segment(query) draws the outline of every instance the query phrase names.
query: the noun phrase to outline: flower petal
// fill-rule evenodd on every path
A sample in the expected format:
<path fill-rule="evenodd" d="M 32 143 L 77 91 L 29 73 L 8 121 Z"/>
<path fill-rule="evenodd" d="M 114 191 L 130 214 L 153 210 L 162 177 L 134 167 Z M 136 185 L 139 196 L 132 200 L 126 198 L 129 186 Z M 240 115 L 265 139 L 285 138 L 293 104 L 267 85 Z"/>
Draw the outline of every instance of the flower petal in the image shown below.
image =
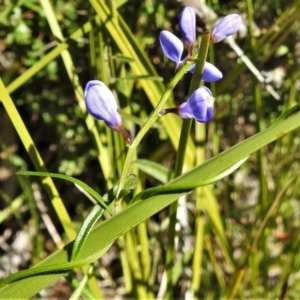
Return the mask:
<path fill-rule="evenodd" d="M 212 64 L 207 62 L 205 62 L 204 69 L 202 76 L 202 80 L 205 82 L 214 82 L 220 80 L 223 76 L 221 72 Z M 195 67 L 196 64 L 193 64 L 188 70 L 189 72 L 194 73 Z"/>
<path fill-rule="evenodd" d="M 159 38 L 162 49 L 164 53 L 168 58 L 176 63 L 177 66 L 179 62 L 180 62 L 183 51 L 183 44 L 180 39 L 175 36 L 175 35 L 168 31 L 165 30 L 160 32 Z"/>
<path fill-rule="evenodd" d="M 214 27 L 211 34 L 212 38 L 211 40 L 214 44 L 221 41 L 230 35 L 236 33 L 239 29 L 242 23 L 242 20 L 239 14 L 231 14 L 222 18 L 218 24 Z"/>
<path fill-rule="evenodd" d="M 183 118 L 194 118 L 200 122 L 207 122 L 211 120 L 213 116 L 213 109 L 214 99 L 210 90 L 206 87 L 202 86 L 192 93 L 192 95 L 188 98 L 187 102 L 185 102 L 178 107 L 179 115 Z"/>
<path fill-rule="evenodd" d="M 180 117 L 184 118 L 182 119 L 187 119 L 194 118 L 193 112 L 189 104 L 187 103 L 189 102 L 183 102 L 178 108 L 178 110 Z"/>
<path fill-rule="evenodd" d="M 179 16 L 179 27 L 181 32 L 183 36 L 184 42 L 189 45 L 194 44 L 196 36 L 196 21 L 195 12 L 192 7 L 188 6 L 183 9 Z"/>
<path fill-rule="evenodd" d="M 121 125 L 122 121 L 121 117 L 118 112 L 118 108 L 116 100 L 113 94 L 103 82 L 97 80 L 93 80 L 88 82 L 85 88 L 85 101 L 87 110 L 90 114 L 96 118 L 104 121 L 107 126 L 113 129 Z"/>

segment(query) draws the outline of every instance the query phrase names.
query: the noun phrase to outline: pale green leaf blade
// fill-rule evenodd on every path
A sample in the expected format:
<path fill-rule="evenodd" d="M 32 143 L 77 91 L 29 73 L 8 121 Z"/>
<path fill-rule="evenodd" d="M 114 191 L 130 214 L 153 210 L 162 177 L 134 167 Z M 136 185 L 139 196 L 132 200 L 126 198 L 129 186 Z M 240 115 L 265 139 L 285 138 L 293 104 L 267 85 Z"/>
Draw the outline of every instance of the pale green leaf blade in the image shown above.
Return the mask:
<path fill-rule="evenodd" d="M 99 219 L 102 215 L 104 211 L 100 206 L 96 205 L 89 214 L 87 218 L 84 221 L 78 233 L 73 245 L 72 253 L 71 257 L 71 261 L 74 261 L 80 252 L 81 249 L 88 236 L 94 225 Z"/>
<path fill-rule="evenodd" d="M 155 162 L 144 159 L 139 159 L 133 162 L 133 164 L 140 170 L 154 178 L 163 183 L 167 183 L 171 176 L 171 172 L 166 168 L 160 164 L 159 164 Z"/>
<path fill-rule="evenodd" d="M 69 181 L 79 186 L 88 193 L 95 198 L 101 207 L 108 210 L 111 214 L 111 212 L 107 205 L 106 204 L 104 199 L 92 188 L 80 180 L 70 176 L 62 174 L 56 173 L 41 172 L 27 171 L 21 171 L 16 173 L 17 175 L 30 176 L 38 176 L 43 177 L 47 176 L 55 178 L 57 178 Z"/>

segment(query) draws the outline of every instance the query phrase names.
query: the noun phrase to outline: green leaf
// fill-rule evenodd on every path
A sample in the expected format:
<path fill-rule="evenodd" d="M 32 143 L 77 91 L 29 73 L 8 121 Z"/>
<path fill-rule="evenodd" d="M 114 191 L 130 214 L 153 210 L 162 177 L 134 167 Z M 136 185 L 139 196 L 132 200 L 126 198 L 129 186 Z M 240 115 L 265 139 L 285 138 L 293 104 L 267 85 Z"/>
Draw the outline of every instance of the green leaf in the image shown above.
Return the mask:
<path fill-rule="evenodd" d="M 136 186 L 136 175 L 134 174 L 130 174 L 127 178 L 125 182 L 123 190 L 125 191 L 123 192 L 128 194 L 130 191 L 131 190 L 135 188 Z"/>
<path fill-rule="evenodd" d="M 104 210 L 100 206 L 96 205 L 95 205 L 91 212 L 89 213 L 88 217 L 84 220 L 83 224 L 80 229 L 76 238 L 74 242 L 73 249 L 72 247 L 71 261 L 74 261 L 80 252 L 81 249 L 88 236 L 94 225 L 99 219 L 103 214 Z"/>
<path fill-rule="evenodd" d="M 183 176 L 178 177 L 172 181 L 162 186 L 147 189 L 147 190 L 143 191 L 139 194 L 136 197 L 133 201 L 135 201 L 139 199 L 148 197 L 150 195 L 176 192 L 186 192 L 198 187 L 208 185 L 224 178 L 229 175 L 242 165 L 248 158 L 248 156 L 235 163 L 235 164 L 227 169 L 223 170 L 221 169 L 210 175 L 203 178 L 199 176 L 198 177 L 190 175 L 190 173 L 194 174 L 197 170 L 203 166 L 204 164 L 197 167 L 189 172 L 183 174 L 188 176 L 192 180 L 187 180 L 183 183 L 177 179 Z M 215 159 L 216 157 L 212 158 Z"/>
<path fill-rule="evenodd" d="M 120 54 L 118 54 L 111 56 L 111 59 L 114 60 L 121 62 L 135 62 L 133 61 L 135 60 L 130 57 Z"/>
<path fill-rule="evenodd" d="M 139 169 L 145 173 L 149 175 L 154 178 L 163 183 L 167 183 L 171 176 L 171 172 L 166 168 L 160 164 L 156 163 L 155 162 L 143 159 L 139 159 L 133 162 L 133 164 Z"/>
<path fill-rule="evenodd" d="M 73 245 L 71 257 L 71 261 L 74 261 L 78 255 L 88 236 L 90 232 L 95 224 L 104 213 L 104 209 L 97 204 L 92 210 L 84 221 L 78 233 Z M 136 187 L 136 176 L 132 174 L 128 176 L 123 189 L 121 193 L 123 197 L 129 193 L 133 189 Z M 102 198 L 104 202 L 108 205 L 112 203 L 116 199 L 116 195 L 118 187 L 119 186 L 115 186 L 109 190 Z"/>
<path fill-rule="evenodd" d="M 106 209 L 112 214 L 111 210 L 109 208 L 106 204 L 103 198 L 92 188 L 80 180 L 63 174 L 54 173 L 42 172 L 25 171 L 21 171 L 16 173 L 17 175 L 30 176 L 38 176 L 43 177 L 47 176 L 55 178 L 63 179 L 71 182 L 80 187 L 92 196 L 99 204 L 103 209 Z"/>
<path fill-rule="evenodd" d="M 129 75 L 125 77 L 119 77 L 114 79 L 117 80 L 125 80 L 123 79 L 130 80 L 146 80 L 159 81 L 163 81 L 163 78 L 159 76 L 143 75 Z"/>
<path fill-rule="evenodd" d="M 293 114 L 299 111 L 300 111 L 300 104 L 298 104 L 294 106 L 286 111 L 285 111 L 271 123 L 271 126 L 275 125 L 277 123 L 282 121 L 283 120 L 287 118 Z"/>

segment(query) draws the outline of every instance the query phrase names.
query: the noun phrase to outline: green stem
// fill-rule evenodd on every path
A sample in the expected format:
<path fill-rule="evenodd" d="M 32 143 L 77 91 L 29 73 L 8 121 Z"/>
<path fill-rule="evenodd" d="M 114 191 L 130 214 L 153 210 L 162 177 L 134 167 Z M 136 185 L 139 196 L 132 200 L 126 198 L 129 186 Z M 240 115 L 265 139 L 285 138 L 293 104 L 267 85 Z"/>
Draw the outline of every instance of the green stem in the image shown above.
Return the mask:
<path fill-rule="evenodd" d="M 81 294 L 82 295 L 86 297 L 87 299 L 92 300 L 98 299 L 99 300 L 103 299 L 102 295 L 100 294 L 98 295 L 97 294 L 98 297 L 92 295 L 85 287 L 89 279 L 93 274 L 94 270 L 94 265 L 90 265 L 80 282 L 76 281 L 77 280 L 72 280 L 72 283 L 75 285 L 76 289 L 69 299 L 70 300 L 76 300 L 80 299 Z M 101 298 L 97 298 L 100 296 L 99 295 L 102 297 Z M 99 291 L 100 292 L 100 288 Z"/>
<path fill-rule="evenodd" d="M 109 8 L 110 8 L 112 20 L 113 18 L 115 22 L 119 21 L 117 19 L 117 4 L 115 0 L 109 0 L 108 3 Z"/>
<path fill-rule="evenodd" d="M 120 179 L 117 195 L 119 195 L 120 191 L 122 190 L 130 169 L 131 163 L 137 147 L 142 139 L 151 127 L 156 121 L 159 116 L 159 113 L 170 96 L 174 88 L 179 81 L 187 71 L 190 66 L 191 66 L 192 62 L 186 62 L 180 69 L 168 85 L 166 89 L 154 111 L 139 132 L 135 138 L 130 146 L 129 145 L 127 156 L 124 164 L 122 173 Z M 200 76 L 197 78 L 200 78 L 201 74 Z"/>
<path fill-rule="evenodd" d="M 74 275 L 68 275 L 64 277 L 72 286 L 73 287 L 77 289 L 78 288 L 79 288 L 82 282 L 74 278 Z M 82 296 L 87 300 L 96 300 L 95 296 L 86 288 L 83 288 L 81 292 Z M 96 299 L 99 300 L 101 300 L 100 299 Z M 104 298 L 100 298 L 102 299 Z"/>
<path fill-rule="evenodd" d="M 203 212 L 204 209 L 203 204 L 205 200 L 204 190 L 201 186 L 195 190 L 196 202 L 195 232 L 195 237 L 194 252 L 192 266 L 192 273 L 191 288 L 194 300 L 195 299 L 199 298 L 201 280 L 202 274 L 201 269 L 203 258 L 204 241 L 205 225 L 205 216 Z M 204 124 L 196 123 L 195 129 L 196 153 L 196 165 L 200 165 L 205 162 L 205 148 L 204 143 L 206 139 L 206 132 Z"/>
<path fill-rule="evenodd" d="M 211 36 L 209 32 L 206 32 L 203 36 L 197 58 L 196 66 L 195 69 L 190 86 L 188 96 L 190 96 L 193 92 L 199 88 L 200 83 L 200 79 L 203 73 L 204 67 L 206 60 L 209 46 L 210 36 Z M 176 162 L 175 164 L 174 177 L 178 177 L 182 173 L 182 169 L 185 155 L 186 147 L 192 123 L 192 119 L 183 120 L 179 144 L 179 149 L 178 147 Z"/>
<path fill-rule="evenodd" d="M 176 215 L 178 203 L 177 200 L 170 205 L 169 216 L 169 229 L 167 251 L 166 260 L 167 284 L 166 299 L 173 299 L 173 288 L 172 283 L 173 273 L 173 269 L 175 253 L 175 235 Z M 204 68 L 207 56 L 209 46 L 210 38 L 210 33 L 206 32 L 203 36 L 201 41 L 200 48 L 198 53 L 194 75 L 193 75 L 189 90 L 189 96 L 199 87 L 200 81 Z M 192 123 L 192 119 L 188 119 L 183 121 L 177 154 L 174 173 L 174 177 L 181 175 L 183 166 L 186 149 L 187 142 L 189 135 Z"/>
<path fill-rule="evenodd" d="M 135 297 L 133 298 L 142 299 L 147 299 L 147 287 L 143 278 L 141 267 L 136 245 L 134 240 L 135 234 L 132 229 L 131 231 L 128 231 L 125 235 L 125 242 L 126 246 L 125 249 L 127 256 L 127 260 L 128 260 L 131 271 L 131 275 L 133 280 L 133 285 L 134 289 L 132 292 Z"/>
<path fill-rule="evenodd" d="M 118 196 L 122 189 L 126 180 L 131 164 L 133 156 L 137 147 L 142 139 L 157 119 L 159 113 L 170 96 L 174 88 L 181 78 L 186 72 L 193 62 L 187 61 L 180 69 L 168 85 L 157 106 L 152 114 L 141 129 L 132 143 L 129 147 L 126 159 L 123 167 L 123 171 L 121 175 L 119 186 L 117 194 Z M 197 61 L 196 66 L 190 87 L 189 95 L 198 88 L 201 76 L 203 72 L 208 50 L 210 38 L 210 33 L 206 32 L 203 37 L 197 57 Z M 183 124 L 187 123 L 191 120 L 186 120 Z M 200 64 L 199 61 L 203 61 Z M 187 140 L 188 136 L 187 134 L 186 138 Z"/>

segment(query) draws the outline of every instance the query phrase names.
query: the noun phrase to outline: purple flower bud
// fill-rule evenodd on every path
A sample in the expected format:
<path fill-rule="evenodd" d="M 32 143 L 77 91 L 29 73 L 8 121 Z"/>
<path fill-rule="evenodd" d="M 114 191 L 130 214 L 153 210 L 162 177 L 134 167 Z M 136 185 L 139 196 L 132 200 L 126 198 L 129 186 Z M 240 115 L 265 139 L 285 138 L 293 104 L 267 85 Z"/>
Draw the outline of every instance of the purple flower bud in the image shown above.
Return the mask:
<path fill-rule="evenodd" d="M 201 86 L 189 97 L 187 101 L 181 104 L 178 108 L 178 112 L 181 117 L 185 119 L 194 118 L 199 122 L 203 122 L 203 123 L 207 122 L 211 120 L 213 116 L 213 111 L 214 99 L 211 92 L 207 87 Z"/>
<path fill-rule="evenodd" d="M 188 6 L 183 9 L 179 16 L 179 26 L 181 33 L 182 33 L 185 44 L 189 45 L 193 45 L 195 41 L 196 33 L 196 25 L 195 12 L 192 7 Z"/>
<path fill-rule="evenodd" d="M 160 32 L 159 38 L 162 49 L 164 53 L 168 58 L 176 63 L 176 67 L 179 63 L 183 52 L 183 43 L 175 35 L 168 31 L 165 30 Z"/>
<path fill-rule="evenodd" d="M 204 69 L 202 76 L 202 80 L 206 82 L 214 82 L 220 80 L 223 76 L 221 72 L 212 64 L 211 63 L 205 62 Z M 189 72 L 194 73 L 196 64 L 193 64 L 188 70 Z"/>
<path fill-rule="evenodd" d="M 131 140 L 129 135 L 124 128 L 122 124 L 122 120 L 120 115 L 118 112 L 118 108 L 116 100 L 113 94 L 103 82 L 96 80 L 92 80 L 87 83 L 84 94 L 87 111 L 93 116 L 99 120 L 103 120 L 108 127 L 119 132 L 123 135 L 126 140 L 128 144 L 131 144 Z"/>
<path fill-rule="evenodd" d="M 231 14 L 222 18 L 219 22 L 213 29 L 211 35 L 211 41 L 212 43 L 216 43 L 221 41 L 227 37 L 231 35 L 232 35 L 238 31 L 242 23 L 242 20 L 239 14 Z"/>
<path fill-rule="evenodd" d="M 121 117 L 118 112 L 118 108 L 116 100 L 113 94 L 107 87 L 103 82 L 97 80 L 93 80 L 88 82 L 85 88 L 85 100 L 87 109 L 90 114 L 96 118 L 104 121 L 108 127 L 113 128 L 123 123 Z"/>

